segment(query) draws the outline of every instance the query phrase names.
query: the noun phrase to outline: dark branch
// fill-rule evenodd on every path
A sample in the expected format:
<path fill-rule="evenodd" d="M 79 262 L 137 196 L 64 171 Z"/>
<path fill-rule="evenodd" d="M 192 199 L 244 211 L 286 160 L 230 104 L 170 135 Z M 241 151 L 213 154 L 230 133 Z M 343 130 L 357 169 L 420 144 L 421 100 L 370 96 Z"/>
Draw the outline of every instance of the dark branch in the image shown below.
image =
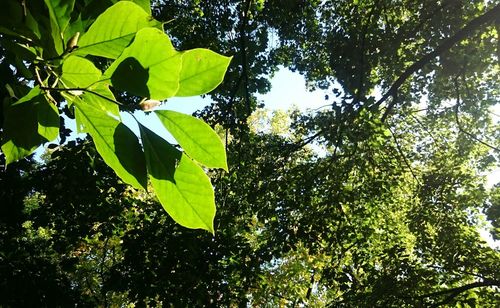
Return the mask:
<path fill-rule="evenodd" d="M 450 294 L 443 300 L 431 306 L 432 307 L 438 307 L 449 303 L 456 297 L 460 294 L 468 290 L 480 287 L 500 286 L 500 281 L 490 280 L 486 280 L 484 281 L 476 282 L 464 285 L 459 287 L 448 289 L 427 294 L 419 296 L 417 297 L 420 299 L 438 296 Z"/>
<path fill-rule="evenodd" d="M 451 48 L 456 44 L 466 38 L 472 33 L 482 26 L 495 20 L 500 14 L 500 3 L 497 6 L 480 16 L 472 20 L 464 27 L 452 36 L 444 40 L 436 49 L 422 57 L 422 58 L 407 68 L 396 80 L 385 94 L 374 105 L 379 106 L 383 103 L 390 97 L 394 97 L 401 86 L 410 76 L 422 68 L 433 59 Z M 383 123 L 398 101 L 393 100 L 387 107 L 381 119 Z"/>
<path fill-rule="evenodd" d="M 454 84 L 455 82 L 456 99 L 457 101 L 454 109 L 455 117 L 455 121 L 460 132 L 461 132 L 469 137 L 475 141 L 480 143 L 488 147 L 493 150 L 500 152 L 500 149 L 476 137 L 476 136 L 469 132 L 464 129 L 463 128 L 460 121 L 459 117 L 460 97 L 460 93 L 457 79 L 455 79 Z"/>

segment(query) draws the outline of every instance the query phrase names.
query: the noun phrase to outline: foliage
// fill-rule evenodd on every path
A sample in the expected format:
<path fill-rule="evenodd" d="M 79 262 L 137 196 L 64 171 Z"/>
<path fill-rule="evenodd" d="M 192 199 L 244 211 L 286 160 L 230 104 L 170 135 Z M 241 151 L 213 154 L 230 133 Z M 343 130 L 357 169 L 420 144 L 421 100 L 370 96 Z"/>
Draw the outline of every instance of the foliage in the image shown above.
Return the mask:
<path fill-rule="evenodd" d="M 25 2 L 8 1 L 0 28 L 3 57 L 2 64 L 11 80 L 4 80 L 8 95 L 4 96 L 2 135 L 2 150 L 8 165 L 29 155 L 42 144 L 53 141 L 59 136 L 60 112 L 75 118 L 78 132 L 87 133 L 92 137 L 97 150 L 104 160 L 124 182 L 138 188 L 146 188 L 149 174 L 155 191 L 163 206 L 177 222 L 187 227 L 205 229 L 213 233 L 213 221 L 215 210 L 212 187 L 201 166 L 227 169 L 224 147 L 210 127 L 197 119 L 167 111 L 153 111 L 162 119 L 165 126 L 178 140 L 184 152 L 178 150 L 156 134 L 140 125 L 142 143 L 121 119 L 120 112 L 140 108 L 149 110 L 146 104 L 176 96 L 192 96 L 209 92 L 221 83 L 230 59 L 205 49 L 195 49 L 179 52 L 175 50 L 169 38 L 163 31 L 163 25 L 151 17 L 148 1 L 119 1 L 108 7 L 94 7 L 89 0 L 73 1 L 46 0 Z M 116 100 L 115 93 L 142 98 L 141 103 L 134 106 L 126 105 Z M 105 68 L 104 73 L 98 67 Z"/>
<path fill-rule="evenodd" d="M 210 94 L 214 103 L 200 113 L 226 140 L 230 172 L 211 170 L 215 195 L 219 203 L 216 222 L 217 236 L 185 229 L 173 223 L 161 209 L 155 196 L 123 184 L 103 162 L 89 141 L 72 143 L 51 149 L 42 165 L 21 160 L 0 173 L 2 196 L 0 230 L 0 297 L 3 305 L 71 305 L 78 303 L 94 306 L 261 306 L 402 307 L 497 307 L 498 299 L 500 251 L 484 242 L 479 232 L 486 216 L 497 229 L 498 186 L 489 189 L 483 176 L 498 166 L 498 125 L 491 112 L 498 103 L 498 27 L 493 23 L 499 6 L 494 1 L 277 1 L 154 1 L 152 12 L 160 20 L 175 20 L 167 25 L 172 42 L 186 49 L 201 45 L 235 55 L 223 85 Z M 253 95 L 268 90 L 268 78 L 280 63 L 306 74 L 309 85 L 328 89 L 326 107 L 315 113 L 251 111 L 259 104 Z M 214 158 L 192 149 L 198 139 L 189 137 L 203 123 L 172 111 L 156 111 L 165 126 L 175 135 L 185 154 L 210 168 Z M 145 155 L 155 155 L 149 144 L 157 138 L 144 127 L 141 131 Z M 138 69 L 134 63 L 120 68 L 95 62 L 100 71 Z M 127 92 L 118 96 L 128 107 L 140 101 Z M 146 93 L 146 86 L 131 87 L 136 95 Z M 181 156 L 179 168 L 193 173 Z M 180 153 L 163 142 L 161 151 Z M 159 173 L 169 169 L 168 164 L 158 164 Z M 175 123 L 186 123 L 186 130 L 179 130 Z M 126 79 L 109 81 L 122 86 Z M 30 277 L 25 288 L 18 287 Z"/>

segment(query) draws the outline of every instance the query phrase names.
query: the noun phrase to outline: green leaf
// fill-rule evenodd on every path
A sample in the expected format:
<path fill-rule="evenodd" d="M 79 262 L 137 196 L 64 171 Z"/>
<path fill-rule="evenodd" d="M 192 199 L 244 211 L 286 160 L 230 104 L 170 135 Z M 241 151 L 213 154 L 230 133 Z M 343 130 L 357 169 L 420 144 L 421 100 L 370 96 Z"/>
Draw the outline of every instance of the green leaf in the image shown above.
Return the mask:
<path fill-rule="evenodd" d="M 114 87 L 141 97 L 147 97 L 156 100 L 162 100 L 174 96 L 178 89 L 179 85 L 179 75 L 181 68 L 181 54 L 175 50 L 168 36 L 160 30 L 153 28 L 144 28 L 139 31 L 131 45 L 125 49 L 118 59 L 114 61 L 105 73 L 103 78 L 110 78 Z"/>
<path fill-rule="evenodd" d="M 210 50 L 201 48 L 185 51 L 182 56 L 182 67 L 180 77 L 180 85 L 176 96 L 194 96 L 210 92 L 214 89 L 223 81 L 225 73 L 232 58 L 220 55 Z"/>
<path fill-rule="evenodd" d="M 53 104 L 45 99 L 40 99 L 37 105 L 38 134 L 44 138 L 48 141 L 52 141 L 59 136 L 59 125 L 60 127 L 59 113 L 57 107 Z"/>
<path fill-rule="evenodd" d="M 162 110 L 154 111 L 162 123 L 182 147 L 186 154 L 203 165 L 210 168 L 221 168 L 228 171 L 225 149 L 223 144 L 216 132 L 207 124 L 201 120 L 192 116 L 172 111 Z"/>
<path fill-rule="evenodd" d="M 52 122 L 47 123 L 43 117 L 38 114 L 44 108 L 39 108 L 39 104 L 47 103 L 39 88 L 33 88 L 21 99 L 14 103 L 9 100 L 4 101 L 4 119 L 2 144 L 1 148 L 6 157 L 6 165 L 19 160 L 33 153 L 46 139 L 42 137 L 39 133 L 39 121 L 43 122 L 42 127 L 52 125 Z M 44 137 L 52 137 L 54 132 L 41 129 L 45 136 Z"/>
<path fill-rule="evenodd" d="M 62 74 L 61 78 L 66 86 L 72 87 L 87 88 L 93 85 L 99 81 L 101 77 L 102 73 L 91 61 L 81 57 L 77 56 L 71 56 L 66 58 L 62 66 Z"/>
<path fill-rule="evenodd" d="M 102 74 L 100 70 L 96 68 L 92 62 L 84 58 L 77 56 L 69 56 L 64 62 L 62 66 L 62 74 L 61 78 L 64 86 L 84 89 L 88 89 L 82 95 L 82 99 L 93 106 L 93 107 L 116 116 L 119 116 L 119 109 L 117 104 L 113 102 L 115 99 L 106 82 L 100 80 Z M 76 98 L 66 94 L 63 96 L 71 103 Z M 75 93 L 73 90 L 70 94 Z"/>
<path fill-rule="evenodd" d="M 130 43 L 138 30 L 147 27 L 153 27 L 162 28 L 161 23 L 155 20 L 138 5 L 130 1 L 120 1 L 109 8 L 99 16 L 86 33 L 81 38 L 78 44 L 79 48 L 73 52 L 76 54 L 85 55 L 89 54 L 114 59 L 116 59 Z"/>
<path fill-rule="evenodd" d="M 91 100 L 86 100 L 84 96 L 83 99 L 78 98 L 74 100 L 76 121 L 79 129 L 90 134 L 97 150 L 107 165 L 111 167 L 123 181 L 137 188 L 146 188 L 147 184 L 147 179 L 146 166 L 143 152 L 136 135 L 126 126 L 110 114 L 93 106 L 97 104 Z M 93 96 L 93 100 L 103 99 Z"/>
<path fill-rule="evenodd" d="M 19 105 L 24 103 L 29 102 L 34 98 L 41 94 L 42 92 L 38 85 L 36 86 L 30 90 L 25 96 L 18 100 L 14 103 L 11 105 L 14 106 Z"/>
<path fill-rule="evenodd" d="M 154 190 L 162 205 L 171 217 L 179 224 L 186 227 L 204 229 L 214 234 L 213 222 L 215 215 L 215 210 L 214 191 L 209 179 L 201 167 L 184 154 L 177 150 L 165 140 L 160 137 L 145 127 L 139 124 L 140 130 L 145 152 L 148 171 Z"/>
<path fill-rule="evenodd" d="M 151 14 L 151 5 L 150 0 L 125 0 L 127 1 L 131 1 L 135 3 L 140 6 L 143 10 L 149 14 Z"/>
<path fill-rule="evenodd" d="M 64 50 L 64 39 L 63 35 L 69 23 L 72 11 L 73 11 L 75 0 L 44 0 L 49 12 L 53 38 L 56 50 L 60 55 Z"/>

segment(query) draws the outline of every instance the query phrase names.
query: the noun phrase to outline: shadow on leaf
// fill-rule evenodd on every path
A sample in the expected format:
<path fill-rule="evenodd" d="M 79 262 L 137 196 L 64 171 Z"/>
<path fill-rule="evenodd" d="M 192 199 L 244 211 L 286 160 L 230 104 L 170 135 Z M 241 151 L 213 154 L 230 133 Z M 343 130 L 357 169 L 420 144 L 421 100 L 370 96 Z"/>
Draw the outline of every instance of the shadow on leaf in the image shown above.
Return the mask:
<path fill-rule="evenodd" d="M 149 70 L 143 67 L 136 59 L 132 57 L 128 57 L 121 62 L 116 69 L 111 77 L 111 81 L 114 87 L 120 90 L 125 91 L 134 95 L 141 97 L 150 97 L 149 89 L 148 88 L 147 83 L 149 79 Z"/>

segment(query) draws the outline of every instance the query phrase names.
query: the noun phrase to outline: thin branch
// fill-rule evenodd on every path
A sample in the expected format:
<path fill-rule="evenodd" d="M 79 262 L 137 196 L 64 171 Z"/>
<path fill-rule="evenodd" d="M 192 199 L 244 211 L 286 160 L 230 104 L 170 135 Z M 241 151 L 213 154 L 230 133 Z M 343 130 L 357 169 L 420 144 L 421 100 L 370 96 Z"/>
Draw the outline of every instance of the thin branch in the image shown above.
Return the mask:
<path fill-rule="evenodd" d="M 123 107 L 123 104 L 117 101 L 107 97 L 95 91 L 86 89 L 87 88 L 55 88 L 43 86 L 39 88 L 46 91 L 56 91 L 63 92 L 78 91 L 82 91 L 90 93 L 108 101 Z"/>
<path fill-rule="evenodd" d="M 399 143 L 397 138 L 394 133 L 390 127 L 388 127 L 389 132 L 390 130 L 391 135 L 395 141 L 396 147 L 405 164 L 410 171 L 415 181 L 420 185 L 422 185 L 421 184 L 413 170 L 402 149 Z"/>
<path fill-rule="evenodd" d="M 480 16 L 474 19 L 452 36 L 446 39 L 433 51 L 425 55 L 406 69 L 403 72 L 394 82 L 389 89 L 375 104 L 375 106 L 379 106 L 383 103 L 390 97 L 395 97 L 399 89 L 406 80 L 414 73 L 421 69 L 433 59 L 435 58 L 469 36 L 476 30 L 482 26 L 496 19 L 500 14 L 500 3 L 492 9 Z M 383 123 L 398 102 L 393 99 L 388 105 L 381 119 Z"/>
<path fill-rule="evenodd" d="M 456 95 L 456 99 L 457 101 L 455 107 L 455 121 L 460 132 L 461 132 L 468 136 L 475 141 L 480 143 L 488 147 L 493 150 L 500 152 L 500 148 L 498 148 L 478 138 L 474 135 L 467 131 L 463 129 L 459 117 L 460 97 L 460 93 L 458 85 L 458 80 L 456 79 L 454 80 Z"/>

